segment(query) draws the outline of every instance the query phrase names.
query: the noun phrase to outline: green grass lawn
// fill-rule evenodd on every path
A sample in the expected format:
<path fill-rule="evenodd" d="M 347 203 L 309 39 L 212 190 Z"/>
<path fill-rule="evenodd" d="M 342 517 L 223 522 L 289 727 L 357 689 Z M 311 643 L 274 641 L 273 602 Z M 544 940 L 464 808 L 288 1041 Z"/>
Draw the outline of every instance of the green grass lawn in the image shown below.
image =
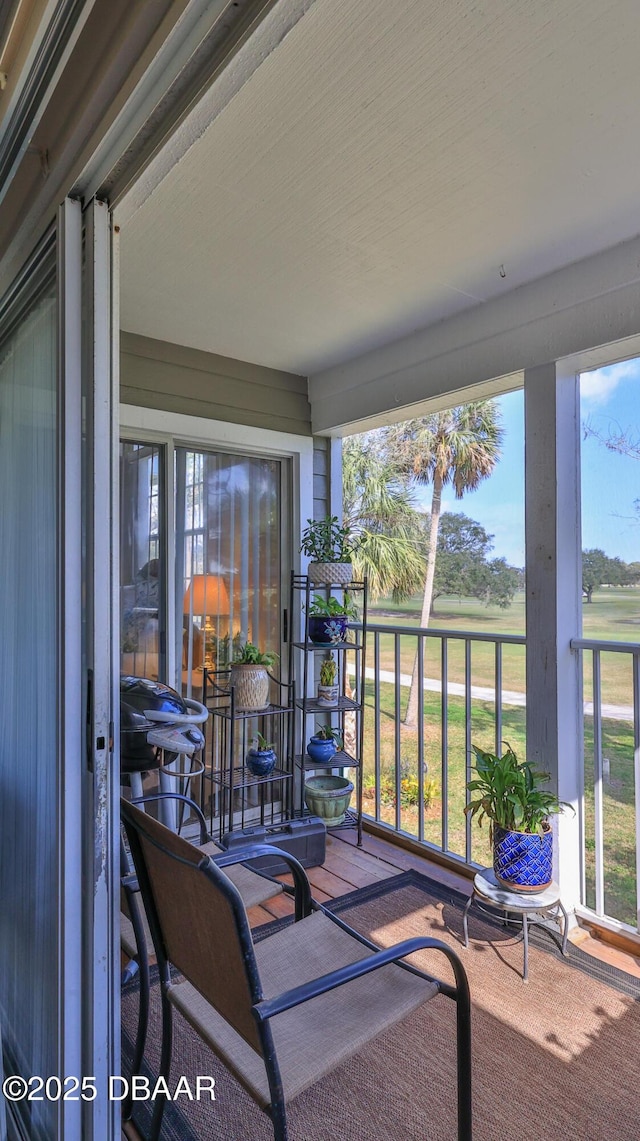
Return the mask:
<path fill-rule="evenodd" d="M 518 592 L 511 607 L 504 610 L 494 606 L 485 607 L 477 599 L 438 598 L 429 626 L 432 631 L 467 631 L 490 634 L 525 634 L 525 615 L 524 592 Z M 603 589 L 595 594 L 592 604 L 583 603 L 583 637 L 612 641 L 636 642 L 640 640 L 640 587 Z M 605 703 L 631 705 L 633 698 L 631 667 L 627 656 L 609 652 L 602 658 L 602 698 Z M 417 626 L 420 618 L 421 598 L 416 597 L 398 605 L 389 600 L 382 600 L 369 607 L 368 621 L 375 625 Z M 503 688 L 521 693 L 525 690 L 525 647 L 504 645 L 503 650 Z M 472 647 L 472 684 L 494 687 L 495 651 L 491 643 L 474 643 Z M 449 641 L 448 680 L 464 683 L 464 643 Z M 426 644 L 425 676 L 440 679 L 440 639 L 428 637 Z M 400 636 L 401 671 L 411 673 L 416 649 L 416 638 Z M 394 635 L 380 635 L 381 669 L 392 669 L 394 660 Z M 585 699 L 591 699 L 591 655 L 585 663 Z"/>
<path fill-rule="evenodd" d="M 603 788 L 606 914 L 636 926 L 635 813 L 633 723 L 603 718 L 603 754 L 609 765 Z M 426 692 L 424 701 L 425 719 L 424 749 L 430 802 L 422 811 L 425 840 L 460 856 L 465 856 L 465 822 L 464 815 L 466 772 L 464 698 L 450 695 L 447 705 L 448 721 L 446 764 L 442 761 L 441 694 Z M 414 792 L 418 769 L 417 732 L 402 725 L 409 688 L 401 687 L 399 717 L 394 705 L 396 691 L 391 683 L 381 683 L 379 743 L 375 742 L 373 681 L 367 680 L 365 690 L 365 811 L 374 816 L 373 781 L 377 743 L 387 796 L 379 818 L 415 836 L 419 835 L 419 807 L 404 796 L 400 809 L 395 806 L 396 758 L 398 754 L 403 778 L 412 777 Z M 583 604 L 583 637 L 633 642 L 640 640 L 640 588 L 601 590 L 591 605 Z M 430 624 L 431 630 L 465 630 L 489 633 L 524 633 L 524 596 L 519 594 L 510 609 L 486 608 L 473 599 L 439 599 Z M 587 904 L 595 905 L 594 855 L 593 722 L 589 716 L 585 720 L 585 828 Z M 633 700 L 631 663 L 628 655 L 602 654 L 602 702 L 630 706 Z M 377 625 L 416 626 L 420 618 L 420 599 L 415 599 L 399 607 L 385 600 L 370 608 L 369 621 Z M 495 729 L 493 702 L 472 700 L 471 741 L 493 749 Z M 525 692 L 525 648 L 503 647 L 503 689 Z M 503 706 L 503 739 L 509 740 L 519 756 L 526 756 L 525 709 Z M 494 645 L 475 643 L 472 649 L 472 684 L 494 687 Z M 450 681 L 464 682 L 464 645 L 450 641 L 448 675 Z M 480 864 L 490 862 L 487 831 L 473 827 L 471 857 Z M 427 640 L 425 676 L 440 679 L 440 639 Z M 400 671 L 411 674 L 417 641 L 409 635 L 400 637 Z M 394 670 L 394 635 L 382 635 L 379 640 L 381 669 Z M 585 700 L 591 697 L 590 657 L 585 657 Z M 443 805 L 446 794 L 448 835 L 443 836 Z M 373 666 L 373 638 L 369 640 L 366 664 Z"/>

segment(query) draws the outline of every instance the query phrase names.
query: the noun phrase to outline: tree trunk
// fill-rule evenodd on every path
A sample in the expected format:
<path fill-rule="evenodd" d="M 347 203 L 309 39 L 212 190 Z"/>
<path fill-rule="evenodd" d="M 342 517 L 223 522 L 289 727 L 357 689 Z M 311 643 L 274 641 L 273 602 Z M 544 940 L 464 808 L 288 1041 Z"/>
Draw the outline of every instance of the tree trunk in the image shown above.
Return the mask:
<path fill-rule="evenodd" d="M 434 477 L 431 511 L 430 535 L 426 577 L 420 626 L 424 629 L 428 627 L 432 606 L 437 547 L 443 482 L 441 477 L 437 473 Z M 424 693 L 418 694 L 418 655 L 417 650 L 414 662 L 407 710 L 404 723 L 406 727 L 413 728 L 417 727 L 419 709 L 422 716 L 424 700 Z"/>

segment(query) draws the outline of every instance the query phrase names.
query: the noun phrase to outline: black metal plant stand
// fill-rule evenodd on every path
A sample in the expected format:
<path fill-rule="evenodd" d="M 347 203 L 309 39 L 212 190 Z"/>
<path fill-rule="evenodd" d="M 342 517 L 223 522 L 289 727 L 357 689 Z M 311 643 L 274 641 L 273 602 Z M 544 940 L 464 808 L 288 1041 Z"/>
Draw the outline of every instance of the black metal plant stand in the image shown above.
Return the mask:
<path fill-rule="evenodd" d="M 205 813 L 208 807 L 211 833 L 216 828 L 220 839 L 228 832 L 258 824 L 264 826 L 274 825 L 290 819 L 293 813 L 293 686 L 269 675 L 272 692 L 279 700 L 258 711 L 237 711 L 234 688 L 230 683 L 230 670 L 213 671 L 204 670 L 203 702 L 212 714 L 206 750 L 206 765 L 202 780 L 201 808 Z M 245 765 L 246 754 L 258 732 L 274 744 L 278 760 L 272 772 L 265 776 L 256 776 Z"/>
<path fill-rule="evenodd" d="M 367 603 L 367 580 L 355 581 L 345 585 L 316 585 L 306 576 L 292 573 L 290 607 L 293 637 L 289 644 L 289 678 L 299 678 L 294 692 L 296 750 L 294 760 L 299 783 L 295 796 L 295 816 L 309 815 L 304 798 L 305 774 L 311 771 L 337 772 L 344 776 L 345 770 L 354 770 L 355 809 L 348 809 L 343 823 L 330 829 L 356 828 L 358 848 L 362 846 L 362 767 L 364 732 L 364 697 Z M 339 592 L 348 594 L 357 604 L 361 614 L 361 622 L 348 624 L 348 640 L 329 644 L 313 643 L 309 636 L 309 609 L 314 595 L 321 594 L 328 597 Z M 325 765 L 313 760 L 306 751 L 306 742 L 321 723 L 329 724 L 354 745 L 351 752 L 340 748 Z M 315 680 L 321 657 L 329 653 L 336 658 L 339 699 L 335 707 L 329 708 L 319 703 L 315 694 Z"/>

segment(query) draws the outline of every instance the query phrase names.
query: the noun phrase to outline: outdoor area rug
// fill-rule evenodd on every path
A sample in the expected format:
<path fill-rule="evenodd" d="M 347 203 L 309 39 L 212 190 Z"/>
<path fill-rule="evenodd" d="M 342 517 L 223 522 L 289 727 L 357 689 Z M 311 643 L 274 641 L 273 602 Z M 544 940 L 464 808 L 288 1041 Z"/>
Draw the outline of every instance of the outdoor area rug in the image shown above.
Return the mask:
<path fill-rule="evenodd" d="M 440 938 L 458 949 L 468 973 L 472 998 L 474 1141 L 512 1141 L 513 1136 L 534 1136 L 540 1141 L 574 1138 L 578 1141 L 632 1141 L 640 1136 L 640 1101 L 636 1087 L 640 1052 L 640 981 L 600 962 L 570 944 L 569 958 L 563 959 L 552 933 L 531 927 L 528 984 L 521 979 L 523 946 L 516 930 L 504 927 L 496 913 L 482 913 L 475 903 L 469 917 L 470 948 L 462 947 L 462 911 L 467 897 L 416 872 L 407 872 L 333 900 L 332 910 L 382 947 L 421 934 Z M 450 1000 L 439 996 L 291 1103 L 288 1116 L 291 1141 L 334 1141 L 338 1136 L 352 1141 L 454 1141 L 456 1134 L 455 1091 L 455 1006 Z M 181 1018 L 175 1014 L 171 1087 L 183 1073 L 194 1086 L 195 1075 L 215 1076 L 216 1102 L 189 1102 L 183 1097 L 166 1107 L 162 1137 L 166 1141 L 272 1141 L 271 1123 Z M 137 1006 L 134 983 L 123 994 L 123 1069 L 130 1054 Z M 148 1055 L 149 1073 L 157 1073 L 157 1045 L 160 1039 L 158 990 L 155 986 Z M 452 978 L 443 956 L 429 950 L 414 957 L 417 964 L 436 976 Z M 147 1103 L 139 1103 L 134 1119 L 143 1134 L 148 1126 Z M 283 925 L 280 919 L 255 931 L 256 940 Z"/>

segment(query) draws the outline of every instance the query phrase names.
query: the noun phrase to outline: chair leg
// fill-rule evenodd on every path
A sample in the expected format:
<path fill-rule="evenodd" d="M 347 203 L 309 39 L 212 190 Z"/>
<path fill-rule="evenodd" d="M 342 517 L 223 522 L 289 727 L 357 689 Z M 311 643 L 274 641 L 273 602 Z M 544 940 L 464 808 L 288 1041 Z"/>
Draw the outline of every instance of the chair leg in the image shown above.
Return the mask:
<path fill-rule="evenodd" d="M 150 975 L 148 957 L 146 950 L 146 941 L 139 908 L 137 901 L 129 898 L 129 907 L 138 953 L 139 977 L 139 1001 L 138 1022 L 135 1043 L 131 1065 L 131 1076 L 139 1074 L 143 1060 L 147 1036 L 150 994 Z M 123 1119 L 128 1120 L 131 1114 L 132 1106 L 132 1091 L 130 1091 L 123 1105 Z"/>
<path fill-rule="evenodd" d="M 270 1115 L 272 1119 L 274 1134 L 274 1141 L 288 1141 L 288 1133 L 285 1104 L 283 1100 L 278 1099 L 272 1103 L 270 1110 Z"/>
<path fill-rule="evenodd" d="M 172 1010 L 164 984 L 162 990 L 162 1042 L 159 1074 L 168 1084 L 170 1072 L 172 1045 Z M 160 1134 L 165 1106 L 165 1098 L 159 1095 L 155 1100 L 153 1111 L 152 1122 L 148 1141 L 158 1141 Z"/>

